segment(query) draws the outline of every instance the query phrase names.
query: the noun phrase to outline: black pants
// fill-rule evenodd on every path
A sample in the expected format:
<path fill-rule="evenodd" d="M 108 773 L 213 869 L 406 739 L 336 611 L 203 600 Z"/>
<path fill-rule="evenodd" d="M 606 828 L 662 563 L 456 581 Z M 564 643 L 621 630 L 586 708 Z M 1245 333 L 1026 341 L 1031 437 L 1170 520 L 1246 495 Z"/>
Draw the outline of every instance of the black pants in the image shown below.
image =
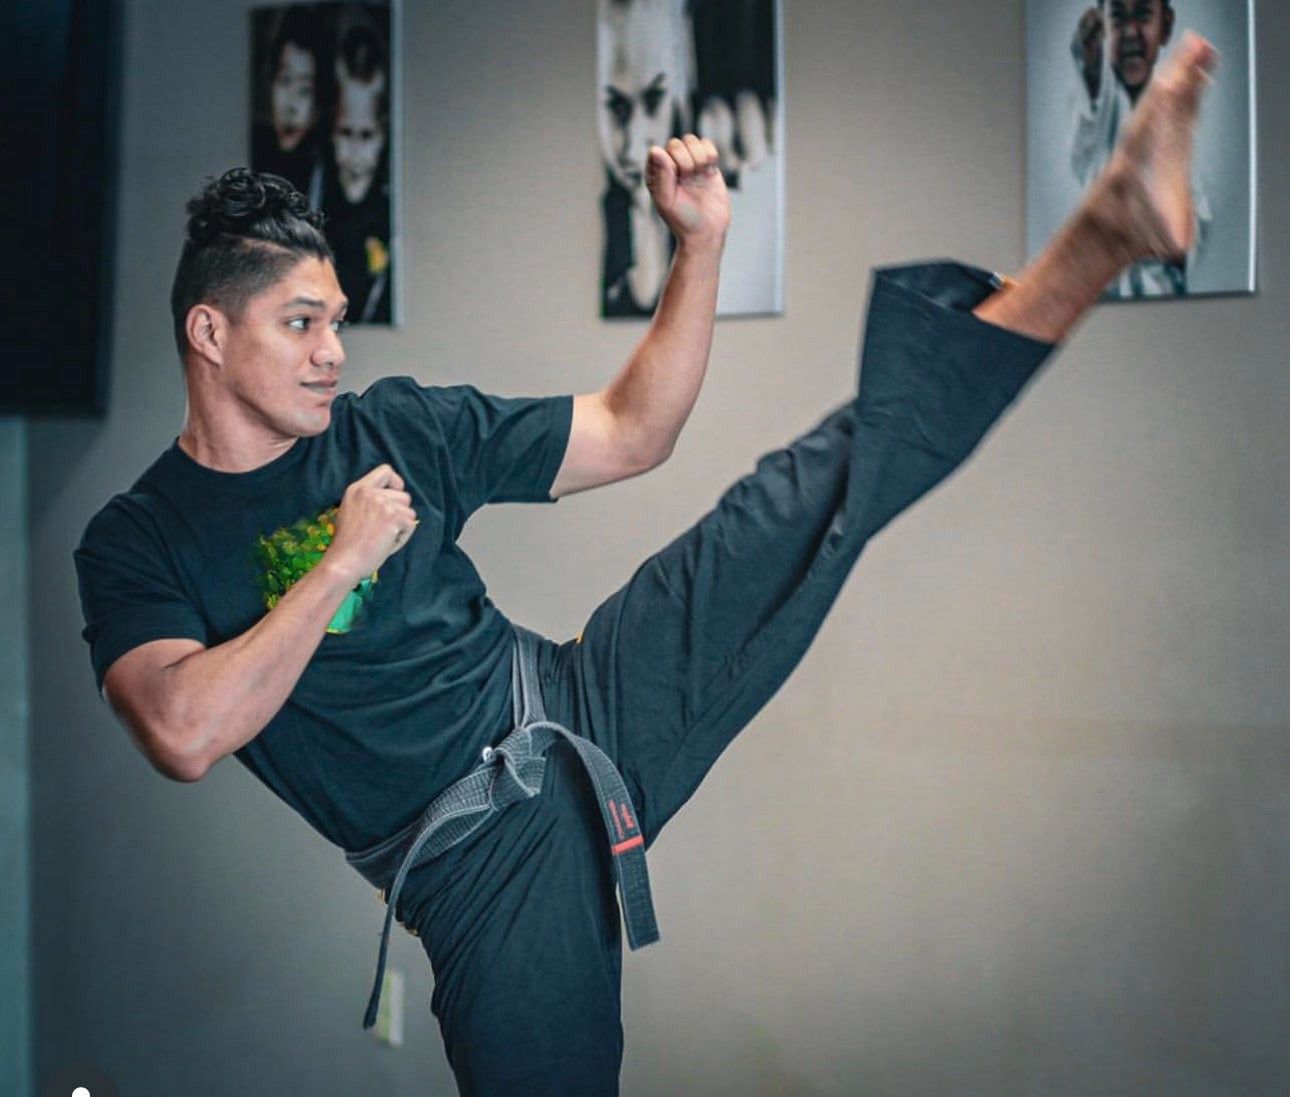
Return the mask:
<path fill-rule="evenodd" d="M 544 644 L 538 666 L 548 716 L 600 745 L 624 774 L 649 842 L 695 791 L 720 753 L 778 690 L 811 643 L 867 540 L 962 463 L 1053 348 L 978 321 L 970 311 L 994 289 L 990 274 L 953 264 L 939 263 L 877 271 L 869 312 L 858 396 L 790 445 L 765 455 L 696 525 L 645 562 L 626 584 L 595 611 L 579 640 Z M 552 748 L 542 795 L 509 808 L 493 824 L 410 877 L 404 906 L 435 968 L 433 1005 L 462 1094 L 609 1097 L 619 1091 L 621 931 L 603 826 L 582 769 L 565 746 Z M 657 911 L 666 941 L 666 904 Z"/>

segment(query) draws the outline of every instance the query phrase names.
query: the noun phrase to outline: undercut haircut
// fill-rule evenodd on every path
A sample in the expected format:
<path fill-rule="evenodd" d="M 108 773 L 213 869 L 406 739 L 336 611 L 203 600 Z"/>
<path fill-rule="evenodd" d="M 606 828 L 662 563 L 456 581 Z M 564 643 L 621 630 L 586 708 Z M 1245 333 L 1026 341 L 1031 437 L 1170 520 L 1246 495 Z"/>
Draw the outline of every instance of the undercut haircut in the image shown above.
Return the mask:
<path fill-rule="evenodd" d="M 299 261 L 310 256 L 335 264 L 335 258 L 323 232 L 323 213 L 310 209 L 306 197 L 280 176 L 235 167 L 210 182 L 186 204 L 188 217 L 185 241 L 172 285 L 171 305 L 176 343 L 182 361 L 188 348 L 186 322 L 189 311 L 197 304 L 211 304 L 236 320 L 249 300 L 277 282 Z"/>

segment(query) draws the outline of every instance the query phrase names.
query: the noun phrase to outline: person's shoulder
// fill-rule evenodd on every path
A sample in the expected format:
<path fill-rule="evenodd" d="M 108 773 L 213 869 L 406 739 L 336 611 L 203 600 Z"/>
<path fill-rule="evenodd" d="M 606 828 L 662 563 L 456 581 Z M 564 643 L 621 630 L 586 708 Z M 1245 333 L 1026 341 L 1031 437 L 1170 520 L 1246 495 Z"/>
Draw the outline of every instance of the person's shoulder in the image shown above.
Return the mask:
<path fill-rule="evenodd" d="M 95 545 L 139 546 L 157 541 L 164 522 L 165 500 L 159 493 L 145 484 L 137 484 L 127 491 L 114 494 L 87 522 L 80 540 L 80 547 Z"/>
<path fill-rule="evenodd" d="M 374 381 L 359 394 L 351 394 L 356 405 L 366 408 L 377 408 L 414 402 L 433 408 L 446 408 L 478 390 L 475 386 L 468 384 L 436 385 L 424 383 L 409 375 L 390 375 Z"/>
<path fill-rule="evenodd" d="M 158 499 L 147 491 L 133 489 L 115 494 L 89 519 L 73 552 L 78 572 L 87 580 L 100 573 L 117 572 L 122 568 L 133 570 L 143 566 L 143 562 L 165 555 L 165 540 Z"/>
<path fill-rule="evenodd" d="M 342 414 L 348 413 L 356 420 L 374 429 L 416 433 L 421 436 L 428 434 L 441 436 L 466 394 L 474 389 L 470 386 L 445 386 L 425 384 L 408 375 L 393 375 L 377 379 L 360 392 L 348 394 L 350 399 Z"/>
<path fill-rule="evenodd" d="M 82 544 L 110 536 L 114 539 L 139 537 L 157 525 L 166 506 L 166 486 L 171 480 L 172 456 L 168 450 L 162 452 L 134 481 L 126 490 L 112 494 L 104 505 L 89 518 L 82 539 Z"/>

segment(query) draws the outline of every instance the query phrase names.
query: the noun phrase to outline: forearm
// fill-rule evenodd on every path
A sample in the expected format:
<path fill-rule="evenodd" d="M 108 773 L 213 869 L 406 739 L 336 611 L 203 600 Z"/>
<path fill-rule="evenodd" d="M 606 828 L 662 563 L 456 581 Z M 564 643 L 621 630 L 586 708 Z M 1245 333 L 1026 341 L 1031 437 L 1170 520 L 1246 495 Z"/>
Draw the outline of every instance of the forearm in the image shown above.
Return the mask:
<path fill-rule="evenodd" d="M 317 648 L 333 615 L 354 584 L 351 575 L 323 561 L 295 584 L 256 625 L 231 640 L 189 656 L 165 669 L 163 712 L 168 753 L 179 761 L 179 768 L 197 779 L 222 758 L 232 753 L 258 735 L 286 701 Z"/>
<path fill-rule="evenodd" d="M 669 455 L 694 405 L 704 379 L 712 342 L 724 234 L 716 239 L 699 243 L 679 244 L 650 327 L 622 370 L 605 391 L 605 400 L 622 425 L 625 436 L 654 462 Z"/>

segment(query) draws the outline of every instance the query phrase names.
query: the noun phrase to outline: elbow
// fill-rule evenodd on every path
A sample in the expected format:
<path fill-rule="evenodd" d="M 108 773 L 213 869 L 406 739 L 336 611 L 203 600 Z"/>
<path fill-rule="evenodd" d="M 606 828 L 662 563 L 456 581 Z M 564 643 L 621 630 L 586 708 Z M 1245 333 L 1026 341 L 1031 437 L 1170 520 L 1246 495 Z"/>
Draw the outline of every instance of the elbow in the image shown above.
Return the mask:
<path fill-rule="evenodd" d="M 191 725 L 184 723 L 152 728 L 141 746 L 150 762 L 159 773 L 171 780 L 182 783 L 193 783 L 200 780 L 209 770 L 209 763 L 199 746 L 200 740 L 193 732 Z"/>
<path fill-rule="evenodd" d="M 675 432 L 642 437 L 638 437 L 633 445 L 626 448 L 630 455 L 631 473 L 637 475 L 650 471 L 664 464 L 672 455 L 677 438 Z"/>
<path fill-rule="evenodd" d="M 665 449 L 656 448 L 650 449 L 636 449 L 621 458 L 619 470 L 613 480 L 625 480 L 640 476 L 657 468 L 666 462 L 672 451 L 670 445 Z"/>
<path fill-rule="evenodd" d="M 157 772 L 171 780 L 188 783 L 201 779 L 210 767 L 208 721 L 200 721 L 192 715 L 193 705 L 176 696 L 165 673 L 148 673 L 148 668 L 137 663 L 117 669 L 115 665 L 108 673 L 101 688 L 103 698 L 128 734 L 133 744 Z"/>
<path fill-rule="evenodd" d="M 208 767 L 196 760 L 180 756 L 155 756 L 151 759 L 155 768 L 164 776 L 173 781 L 180 783 L 194 783 L 202 779 L 206 774 Z"/>
<path fill-rule="evenodd" d="M 181 783 L 193 783 L 203 778 L 209 768 L 195 751 L 182 748 L 172 740 L 154 734 L 149 737 L 150 741 L 141 745 L 144 753 L 155 770 L 168 779 Z"/>
<path fill-rule="evenodd" d="M 648 454 L 642 471 L 649 471 L 657 468 L 669 460 L 674 450 L 675 439 L 671 439 L 666 445 L 657 448 Z"/>

